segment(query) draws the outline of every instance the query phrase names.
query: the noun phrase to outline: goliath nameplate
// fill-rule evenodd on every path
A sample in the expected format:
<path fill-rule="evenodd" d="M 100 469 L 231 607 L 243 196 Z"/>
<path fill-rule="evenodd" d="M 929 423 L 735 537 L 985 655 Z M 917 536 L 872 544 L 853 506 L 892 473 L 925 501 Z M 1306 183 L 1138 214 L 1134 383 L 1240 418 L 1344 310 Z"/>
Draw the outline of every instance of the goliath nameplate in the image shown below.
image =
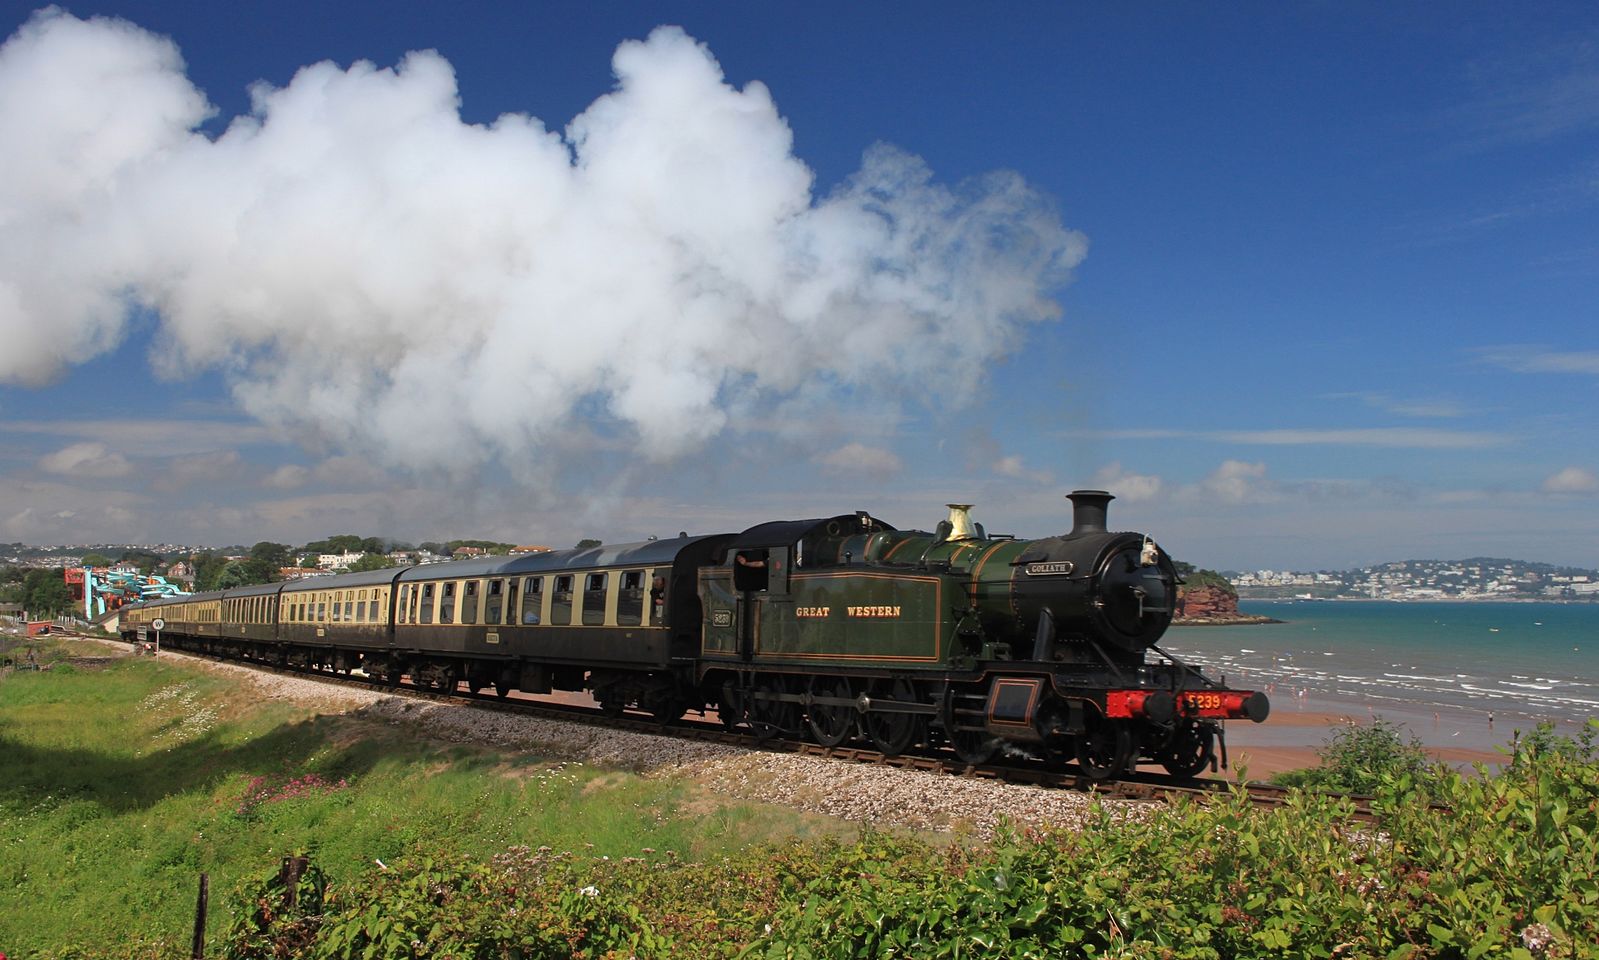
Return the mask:
<path fill-rule="evenodd" d="M 1029 576 L 1062 576 L 1071 574 L 1075 565 L 1070 561 L 1062 561 L 1058 562 L 1040 562 L 1030 563 L 1025 566 L 1025 573 Z"/>

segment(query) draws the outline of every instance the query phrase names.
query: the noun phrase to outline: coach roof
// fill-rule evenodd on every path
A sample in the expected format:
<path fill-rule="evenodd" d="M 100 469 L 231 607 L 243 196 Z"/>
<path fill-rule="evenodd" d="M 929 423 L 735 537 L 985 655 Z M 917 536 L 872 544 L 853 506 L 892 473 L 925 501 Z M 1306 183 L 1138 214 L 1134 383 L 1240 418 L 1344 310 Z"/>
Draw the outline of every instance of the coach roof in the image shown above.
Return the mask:
<path fill-rule="evenodd" d="M 512 576 L 595 568 L 669 566 L 685 548 L 718 535 L 675 538 L 514 556 L 494 556 L 410 567 L 399 578 L 399 582 L 502 576 Z"/>

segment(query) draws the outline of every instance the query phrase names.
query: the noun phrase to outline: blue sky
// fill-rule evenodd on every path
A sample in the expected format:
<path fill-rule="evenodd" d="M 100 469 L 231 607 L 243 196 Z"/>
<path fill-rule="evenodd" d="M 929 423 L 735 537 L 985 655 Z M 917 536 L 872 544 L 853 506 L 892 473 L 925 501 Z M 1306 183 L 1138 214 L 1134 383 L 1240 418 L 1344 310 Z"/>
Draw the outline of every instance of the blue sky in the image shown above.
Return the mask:
<path fill-rule="evenodd" d="M 52 17 L 6 2 L 0 26 L 0 181 L 0 358 L 0 541 L 299 542 L 342 531 L 412 540 L 465 535 L 556 544 L 739 528 L 764 520 L 867 509 L 900 527 L 931 527 L 949 500 L 972 502 L 989 529 L 1041 537 L 1069 527 L 1068 490 L 1110 488 L 1113 526 L 1148 531 L 1180 558 L 1213 568 L 1335 568 L 1413 557 L 1500 556 L 1599 567 L 1599 337 L 1599 16 L 1589 4 L 918 5 L 559 4 L 218 4 L 74 3 Z M 144 57 L 148 87 L 114 70 L 113 49 Z"/>

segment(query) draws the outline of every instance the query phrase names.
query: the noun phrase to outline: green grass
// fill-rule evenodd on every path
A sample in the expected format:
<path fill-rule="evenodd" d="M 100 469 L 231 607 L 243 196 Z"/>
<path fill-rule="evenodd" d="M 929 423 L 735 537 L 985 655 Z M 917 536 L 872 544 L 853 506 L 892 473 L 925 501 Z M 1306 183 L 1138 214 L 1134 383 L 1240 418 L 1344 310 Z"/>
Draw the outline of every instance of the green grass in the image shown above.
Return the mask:
<path fill-rule="evenodd" d="M 126 660 L 104 669 L 59 667 L 0 680 L 0 950 L 12 957 L 184 957 L 198 872 L 212 875 L 211 956 L 245 960 L 288 957 L 661 958 L 901 956 L 967 958 L 1102 956 L 1164 960 L 1353 956 L 1416 960 L 1587 958 L 1599 933 L 1599 723 L 1575 740 L 1541 729 L 1501 769 L 1467 776 L 1384 769 L 1373 783 L 1375 824 L 1352 821 L 1349 801 L 1296 791 L 1281 810 L 1257 810 L 1241 791 L 1128 819 L 1100 806 L 1085 830 L 1025 832 L 982 846 L 846 829 L 855 838 L 780 840 L 816 826 L 788 810 L 714 804 L 690 783 L 421 740 L 413 729 L 250 700 L 247 684 L 163 662 Z M 305 851 L 317 869 L 299 909 L 288 908 L 269 879 L 282 855 Z M 1359 768 L 1394 745 L 1385 739 L 1353 754 Z"/>
<path fill-rule="evenodd" d="M 43 672 L 15 673 L 0 682 L 0 948 L 12 958 L 82 946 L 88 954 L 139 955 L 143 939 L 151 956 L 186 953 L 199 873 L 209 873 L 213 906 L 208 936 L 213 940 L 228 926 L 233 891 L 290 852 L 308 851 L 331 877 L 357 875 L 426 847 L 481 859 L 518 845 L 621 858 L 652 848 L 658 856 L 705 857 L 812 828 L 818 822 L 768 808 L 714 805 L 704 816 L 680 816 L 685 805 L 705 806 L 691 784 L 420 739 L 413 730 L 345 716 L 316 716 L 291 703 L 254 700 L 249 683 L 171 661 L 128 658 L 94 670 L 58 664 Z M 104 648 L 82 644 L 77 655 L 103 655 Z"/>

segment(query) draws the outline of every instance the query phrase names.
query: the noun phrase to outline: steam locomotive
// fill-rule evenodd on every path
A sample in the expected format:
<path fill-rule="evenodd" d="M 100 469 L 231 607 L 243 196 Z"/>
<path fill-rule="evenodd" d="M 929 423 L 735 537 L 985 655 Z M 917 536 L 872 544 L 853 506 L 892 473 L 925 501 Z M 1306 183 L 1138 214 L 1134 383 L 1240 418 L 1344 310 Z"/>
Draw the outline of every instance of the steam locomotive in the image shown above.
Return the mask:
<path fill-rule="evenodd" d="M 1074 522 L 1070 533 L 1034 540 L 987 535 L 960 503 L 931 531 L 902 531 L 864 512 L 817 519 L 763 523 L 740 532 L 506 557 L 491 557 L 306 579 L 151 601 L 125 609 L 120 629 L 130 641 L 161 619 L 162 643 L 212 655 L 363 674 L 374 681 L 452 690 L 588 691 L 605 711 L 643 710 L 665 721 L 714 708 L 724 724 L 766 736 L 808 737 L 827 747 L 862 738 L 890 756 L 916 748 L 946 750 L 975 765 L 1003 750 L 1077 765 L 1093 780 L 1121 776 L 1141 761 L 1157 763 L 1179 777 L 1215 768 L 1224 719 L 1265 720 L 1270 708 L 1264 693 L 1226 688 L 1156 647 L 1174 614 L 1179 579 L 1170 557 L 1148 536 L 1106 529 L 1110 493 L 1073 492 Z"/>

